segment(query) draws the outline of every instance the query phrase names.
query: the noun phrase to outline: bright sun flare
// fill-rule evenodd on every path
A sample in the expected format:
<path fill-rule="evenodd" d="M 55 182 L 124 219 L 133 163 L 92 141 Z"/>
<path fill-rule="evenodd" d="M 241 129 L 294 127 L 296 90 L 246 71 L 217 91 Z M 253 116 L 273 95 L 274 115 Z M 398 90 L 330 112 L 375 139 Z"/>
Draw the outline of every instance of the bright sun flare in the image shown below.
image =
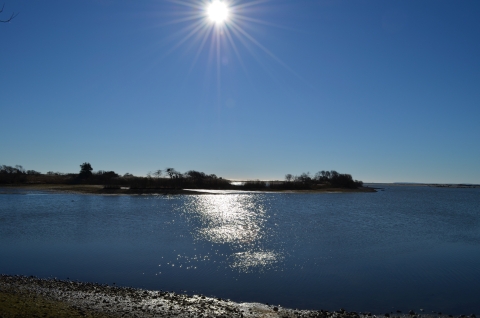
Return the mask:
<path fill-rule="evenodd" d="M 230 55 L 235 55 L 246 73 L 246 69 L 242 57 L 242 48 L 251 53 L 255 59 L 263 68 L 267 69 L 255 52 L 262 51 L 265 57 L 272 60 L 297 77 L 303 80 L 299 75 L 251 34 L 249 25 L 254 24 L 270 25 L 282 28 L 283 27 L 248 15 L 253 12 L 255 17 L 261 11 L 264 4 L 275 0 L 165 0 L 179 5 L 180 10 L 174 15 L 180 15 L 170 23 L 179 23 L 192 22 L 178 30 L 177 34 L 180 38 L 172 48 L 166 52 L 165 56 L 170 54 L 186 43 L 192 41 L 197 44 L 196 53 L 189 72 L 191 71 L 204 52 L 208 51 L 208 61 L 209 65 L 216 62 L 217 84 L 218 93 L 220 90 L 221 69 L 230 62 Z"/>
<path fill-rule="evenodd" d="M 214 1 L 210 3 L 207 9 L 207 14 L 210 20 L 215 23 L 218 24 L 223 23 L 228 19 L 229 9 L 228 11 L 228 6 L 223 2 L 219 0 L 214 0 Z"/>

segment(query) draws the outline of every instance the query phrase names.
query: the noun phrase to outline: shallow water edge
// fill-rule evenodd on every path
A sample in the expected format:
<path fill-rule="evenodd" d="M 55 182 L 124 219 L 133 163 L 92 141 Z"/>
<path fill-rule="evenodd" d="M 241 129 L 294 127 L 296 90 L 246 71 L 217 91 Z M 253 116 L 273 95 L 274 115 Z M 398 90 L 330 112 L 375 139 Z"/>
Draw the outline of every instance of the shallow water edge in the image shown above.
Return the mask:
<path fill-rule="evenodd" d="M 54 184 L 13 184 L 11 185 L 1 185 L 3 192 L 10 189 L 27 190 L 65 193 L 112 195 L 139 195 L 143 194 L 152 195 L 188 195 L 211 194 L 215 194 L 268 193 L 334 193 L 371 192 L 376 192 L 376 189 L 369 187 L 364 187 L 356 189 L 336 188 L 325 188 L 314 190 L 286 190 L 279 192 L 278 190 L 274 191 L 256 191 L 234 190 L 216 190 L 194 189 L 155 188 L 135 189 L 124 188 L 120 189 L 113 189 L 105 188 L 101 185 L 76 185 Z"/>
<path fill-rule="evenodd" d="M 28 305 L 31 300 L 36 300 L 35 306 L 50 308 L 53 312 L 45 313 L 51 317 L 60 317 L 59 306 L 64 310 L 70 310 L 67 314 L 72 315 L 77 313 L 81 316 L 98 317 L 248 317 L 311 317 L 334 318 L 369 318 L 373 317 L 410 318 L 445 318 L 454 316 L 435 312 L 428 313 L 409 311 L 409 313 L 393 312 L 381 314 L 366 312 L 349 312 L 344 309 L 336 311 L 312 310 L 295 310 L 267 304 L 253 303 L 240 303 L 220 298 L 208 297 L 201 295 L 190 295 L 164 291 L 157 291 L 72 281 L 21 276 L 0 275 L 0 294 L 11 295 Z M 0 303 L 0 314 L 12 313 L 12 305 Z M 44 307 L 41 302 L 50 304 Z M 473 313 L 468 317 L 475 318 Z M 467 316 L 461 314 L 462 318 Z"/>

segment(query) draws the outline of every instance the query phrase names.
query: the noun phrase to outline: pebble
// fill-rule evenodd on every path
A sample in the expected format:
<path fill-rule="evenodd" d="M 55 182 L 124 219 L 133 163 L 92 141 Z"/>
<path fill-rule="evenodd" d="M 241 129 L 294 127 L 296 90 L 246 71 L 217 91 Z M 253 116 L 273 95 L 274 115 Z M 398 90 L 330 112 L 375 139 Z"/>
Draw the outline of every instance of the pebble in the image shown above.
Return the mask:
<path fill-rule="evenodd" d="M 0 290 L 4 292 L 9 290 L 14 291 L 20 290 L 41 295 L 47 298 L 68 303 L 73 306 L 80 308 L 83 313 L 87 314 L 94 311 L 115 315 L 122 312 L 124 316 L 135 317 L 195 317 L 243 317 L 247 318 L 266 317 L 282 317 L 291 318 L 295 317 L 346 318 L 363 318 L 372 317 L 372 313 L 368 312 L 364 313 L 349 312 L 342 308 L 338 311 L 321 310 L 317 311 L 311 310 L 288 309 L 278 306 L 271 306 L 258 303 L 238 303 L 217 297 L 213 298 L 202 295 L 185 295 L 160 291 L 150 291 L 128 287 L 109 286 L 96 283 L 83 283 L 72 281 L 64 281 L 57 279 L 42 279 L 34 277 L 0 275 Z M 392 318 L 416 318 L 417 316 L 414 311 L 410 310 L 408 315 L 396 315 Z M 428 315 L 421 315 L 422 318 L 433 318 Z M 472 313 L 468 318 L 477 318 Z M 392 317 L 387 312 L 384 317 Z M 467 318 L 463 314 L 460 318 Z"/>

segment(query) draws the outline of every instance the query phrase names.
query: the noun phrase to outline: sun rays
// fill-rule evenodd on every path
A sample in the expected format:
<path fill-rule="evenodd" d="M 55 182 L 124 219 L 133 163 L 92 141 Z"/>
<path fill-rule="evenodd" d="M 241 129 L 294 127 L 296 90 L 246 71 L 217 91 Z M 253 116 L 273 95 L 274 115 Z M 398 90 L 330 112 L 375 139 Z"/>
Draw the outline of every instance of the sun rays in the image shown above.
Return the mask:
<path fill-rule="evenodd" d="M 270 27 L 285 28 L 260 18 L 262 11 L 273 5 L 272 0 L 254 0 L 246 2 L 241 2 L 237 0 L 204 0 L 200 1 L 188 0 L 168 0 L 179 8 L 178 12 L 172 12 L 172 16 L 178 16 L 168 24 L 177 24 L 181 25 L 177 33 L 172 36 L 175 42 L 165 55 L 169 55 L 183 47 L 195 50 L 195 54 L 191 62 L 190 73 L 197 64 L 216 66 L 217 85 L 220 90 L 221 82 L 221 68 L 225 61 L 226 52 L 232 56 L 248 76 L 248 69 L 244 62 L 245 54 L 255 59 L 257 63 L 273 77 L 266 65 L 272 61 L 295 76 L 299 77 L 287 64 L 264 45 L 261 40 L 257 39 L 251 31 L 261 26 Z M 202 60 L 206 54 L 206 60 Z"/>

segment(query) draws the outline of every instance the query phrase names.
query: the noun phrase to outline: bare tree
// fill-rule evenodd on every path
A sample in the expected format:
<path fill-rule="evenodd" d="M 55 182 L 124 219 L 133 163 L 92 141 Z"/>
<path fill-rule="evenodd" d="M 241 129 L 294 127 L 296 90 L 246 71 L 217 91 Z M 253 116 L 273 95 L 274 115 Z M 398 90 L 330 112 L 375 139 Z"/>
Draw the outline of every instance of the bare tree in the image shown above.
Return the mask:
<path fill-rule="evenodd" d="M 158 170 L 156 170 L 153 174 L 157 179 L 161 177 L 163 175 L 163 171 L 160 169 Z"/>
<path fill-rule="evenodd" d="M 292 174 L 287 174 L 285 175 L 285 179 L 287 182 L 291 182 L 293 178 Z"/>
<path fill-rule="evenodd" d="M 177 171 L 173 168 L 167 168 L 164 170 L 166 174 L 168 174 L 171 179 L 178 178 L 181 176 L 181 173 Z"/>
<path fill-rule="evenodd" d="M 17 169 L 18 173 L 25 173 L 25 170 L 22 165 L 17 165 L 16 164 L 15 169 Z"/>
<path fill-rule="evenodd" d="M 11 16 L 6 20 L 0 20 L 0 22 L 4 23 L 8 23 L 9 22 L 18 15 L 18 13 L 16 14 L 13 12 Z M 2 9 L 1 7 L 0 13 L 2 13 L 4 9 L 5 4 L 3 4 Z"/>

